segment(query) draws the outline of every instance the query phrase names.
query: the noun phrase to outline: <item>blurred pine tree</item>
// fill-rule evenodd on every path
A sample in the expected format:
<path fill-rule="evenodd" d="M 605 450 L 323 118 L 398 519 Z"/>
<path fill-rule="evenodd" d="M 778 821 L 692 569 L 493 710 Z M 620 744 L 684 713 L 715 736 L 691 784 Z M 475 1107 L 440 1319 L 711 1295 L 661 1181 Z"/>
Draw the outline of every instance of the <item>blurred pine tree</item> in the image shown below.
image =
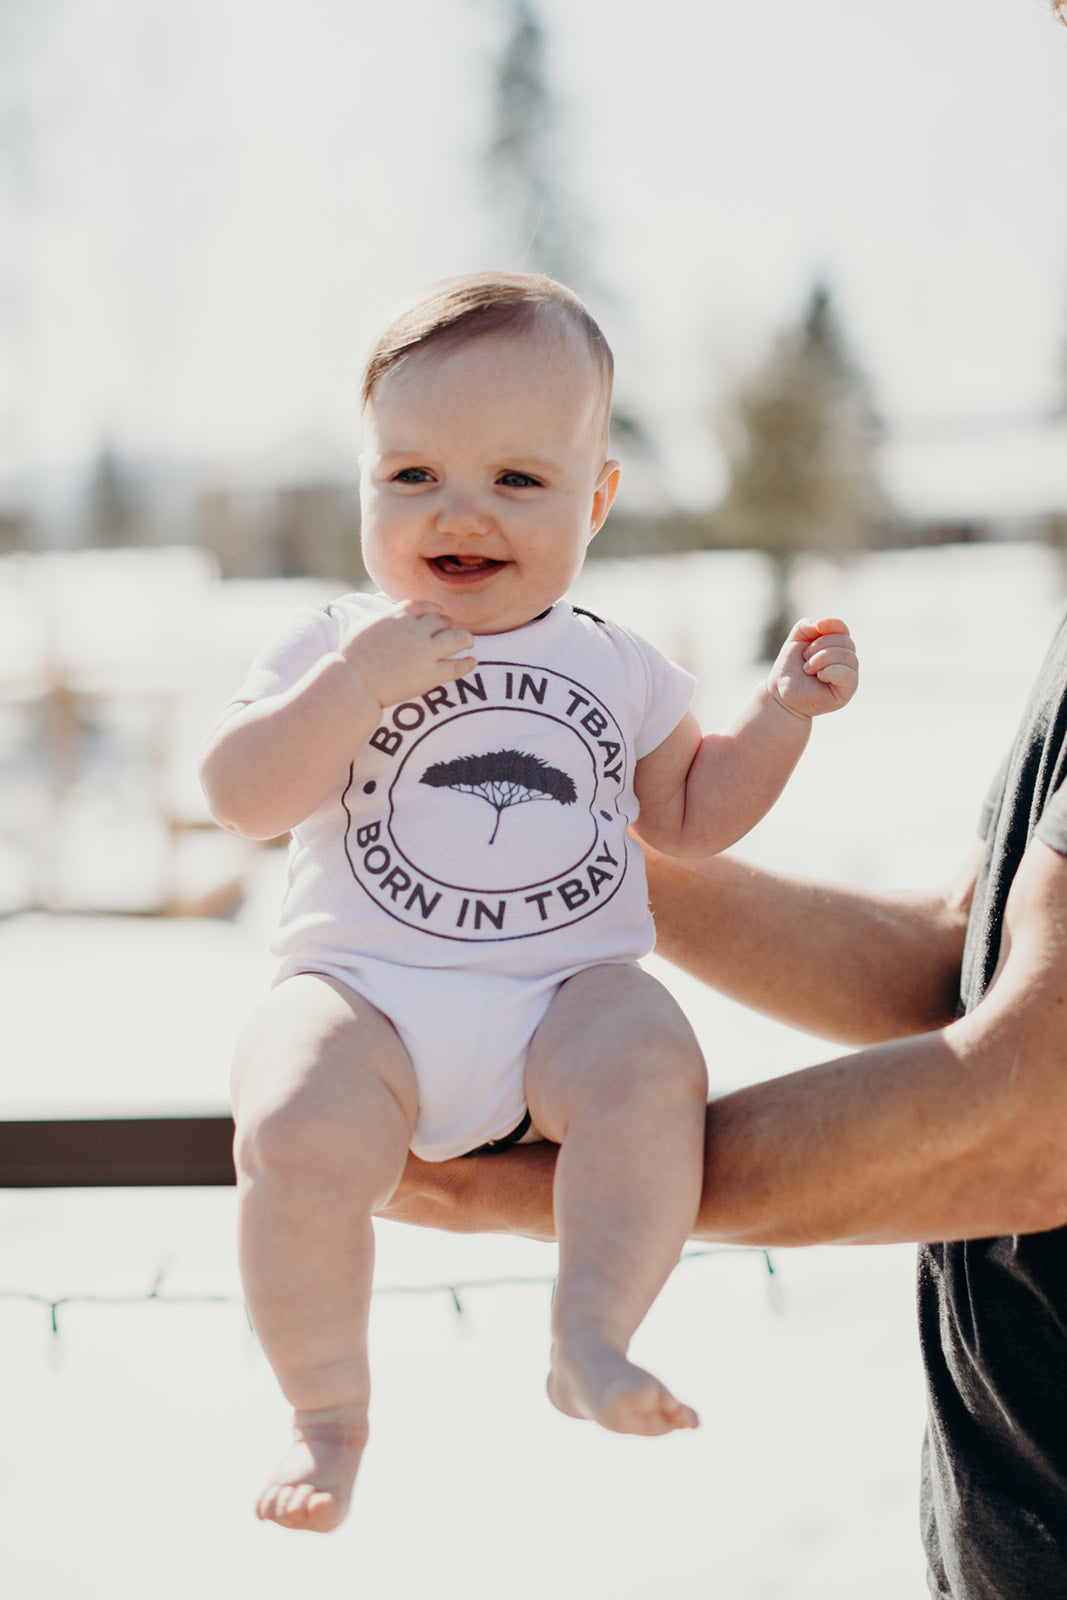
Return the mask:
<path fill-rule="evenodd" d="M 576 212 L 562 178 L 559 151 L 560 109 L 550 81 L 546 31 L 531 0 L 504 0 L 506 35 L 492 69 L 490 134 L 486 154 L 486 168 L 491 198 L 510 235 L 510 255 L 518 270 L 541 271 L 579 290 L 588 270 L 575 221 Z"/>
<path fill-rule="evenodd" d="M 717 542 L 762 549 L 773 561 L 775 588 L 764 643 L 765 654 L 772 659 L 793 620 L 790 596 L 792 568 L 798 555 L 814 550 L 842 555 L 871 545 L 887 507 L 877 472 L 876 448 L 881 428 L 868 381 L 849 350 L 826 283 L 816 281 L 799 321 L 779 334 L 765 360 L 726 402 L 722 431 L 730 474 L 726 496 L 715 514 Z"/>
<path fill-rule="evenodd" d="M 501 0 L 505 23 L 505 38 L 492 66 L 490 128 L 485 160 L 490 198 L 506 233 L 508 259 L 516 270 L 543 272 L 588 297 L 600 289 L 592 266 L 588 218 L 574 198 L 567 181 L 564 146 L 565 120 L 551 80 L 548 36 L 532 0 Z M 616 402 L 611 413 L 614 447 L 647 456 L 653 450 L 650 436 L 636 409 Z"/>

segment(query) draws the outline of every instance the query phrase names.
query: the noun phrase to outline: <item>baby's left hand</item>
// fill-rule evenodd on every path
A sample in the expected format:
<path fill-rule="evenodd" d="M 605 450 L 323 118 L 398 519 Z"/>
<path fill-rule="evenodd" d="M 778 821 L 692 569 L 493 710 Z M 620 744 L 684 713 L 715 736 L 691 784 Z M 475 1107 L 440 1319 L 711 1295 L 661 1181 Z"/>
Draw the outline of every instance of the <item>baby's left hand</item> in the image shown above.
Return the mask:
<path fill-rule="evenodd" d="M 841 708 L 851 699 L 858 685 L 858 660 L 855 645 L 844 622 L 838 618 L 824 618 L 819 620 L 803 619 L 795 625 L 771 669 L 767 681 L 769 691 L 785 709 L 798 716 L 812 717 Z"/>

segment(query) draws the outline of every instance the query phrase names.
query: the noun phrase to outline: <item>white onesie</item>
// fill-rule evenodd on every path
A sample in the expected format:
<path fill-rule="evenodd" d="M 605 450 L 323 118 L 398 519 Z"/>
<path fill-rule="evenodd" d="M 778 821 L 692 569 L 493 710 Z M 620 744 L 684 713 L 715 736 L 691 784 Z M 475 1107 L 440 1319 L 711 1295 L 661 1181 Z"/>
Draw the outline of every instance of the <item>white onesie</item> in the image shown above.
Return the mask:
<path fill-rule="evenodd" d="M 629 963 L 648 953 L 655 941 L 641 851 L 626 831 L 639 812 L 633 789 L 634 762 L 657 747 L 676 728 L 692 697 L 695 680 L 638 636 L 560 601 L 541 617 L 517 630 L 474 639 L 478 667 L 467 676 L 385 710 L 371 738 L 356 750 L 343 787 L 293 831 L 287 890 L 273 950 L 283 958 L 278 980 L 300 972 L 324 972 L 360 992 L 391 1019 L 412 1058 L 421 1098 L 411 1149 L 425 1160 L 444 1160 L 509 1134 L 525 1115 L 523 1077 L 527 1044 L 561 983 L 576 972 L 601 963 Z M 323 610 L 303 609 L 259 653 L 234 703 L 246 703 L 287 691 L 325 654 L 336 650 L 353 623 L 394 604 L 381 595 L 346 594 Z"/>

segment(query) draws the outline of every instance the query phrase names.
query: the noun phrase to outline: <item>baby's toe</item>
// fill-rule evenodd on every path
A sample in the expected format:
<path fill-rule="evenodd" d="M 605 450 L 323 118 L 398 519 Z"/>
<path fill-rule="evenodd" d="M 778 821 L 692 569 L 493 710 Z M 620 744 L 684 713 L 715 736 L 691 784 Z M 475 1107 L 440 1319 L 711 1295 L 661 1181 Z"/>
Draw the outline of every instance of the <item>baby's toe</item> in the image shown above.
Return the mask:
<path fill-rule="evenodd" d="M 276 1520 L 279 1513 L 278 1501 L 279 1492 L 276 1486 L 271 1486 L 260 1495 L 256 1507 L 256 1514 L 262 1520 Z"/>
<path fill-rule="evenodd" d="M 290 1487 L 287 1494 L 286 1513 L 292 1518 L 301 1518 L 307 1514 L 309 1503 L 314 1492 L 312 1484 L 300 1483 Z"/>

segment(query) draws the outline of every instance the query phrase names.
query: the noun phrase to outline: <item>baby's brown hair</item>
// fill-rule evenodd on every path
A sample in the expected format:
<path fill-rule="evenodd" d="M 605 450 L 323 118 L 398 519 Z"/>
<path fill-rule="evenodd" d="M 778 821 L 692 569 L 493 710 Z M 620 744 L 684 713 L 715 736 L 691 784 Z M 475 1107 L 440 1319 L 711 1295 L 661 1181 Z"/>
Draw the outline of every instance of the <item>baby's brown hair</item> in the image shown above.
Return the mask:
<path fill-rule="evenodd" d="M 393 320 L 378 339 L 368 359 L 362 379 L 361 402 L 365 408 L 380 380 L 417 352 L 432 347 L 444 350 L 481 336 L 496 333 L 526 334 L 553 317 L 580 334 L 598 371 L 603 399 L 605 445 L 610 415 L 614 364 L 612 352 L 601 330 L 578 296 L 564 285 L 543 274 L 481 272 L 443 280 Z"/>

